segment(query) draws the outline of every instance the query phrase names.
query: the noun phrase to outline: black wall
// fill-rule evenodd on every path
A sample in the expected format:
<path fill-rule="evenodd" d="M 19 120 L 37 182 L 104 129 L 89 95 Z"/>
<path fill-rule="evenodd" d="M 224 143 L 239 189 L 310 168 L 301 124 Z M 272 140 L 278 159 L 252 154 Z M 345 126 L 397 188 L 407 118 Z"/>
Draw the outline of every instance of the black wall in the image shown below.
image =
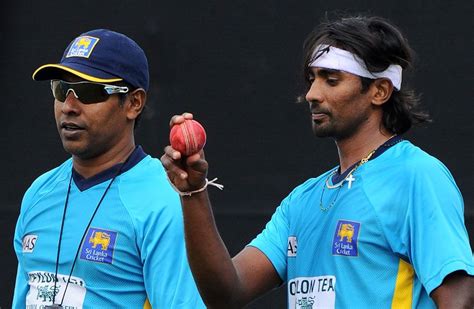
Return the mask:
<path fill-rule="evenodd" d="M 168 122 L 171 115 L 190 110 L 207 129 L 208 135 L 206 154 L 211 165 L 209 177 L 217 177 L 226 187 L 222 193 L 211 188 L 211 195 L 219 227 L 231 253 L 235 254 L 261 230 L 279 202 L 293 187 L 337 164 L 337 153 L 332 141 L 316 139 L 311 132 L 307 106 L 293 103 L 301 88 L 299 73 L 303 39 L 325 14 L 336 9 L 351 13 L 371 13 L 389 18 L 403 30 L 418 55 L 416 69 L 410 81 L 422 95 L 425 106 L 436 121 L 428 127 L 414 130 L 407 137 L 445 163 L 454 175 L 465 199 L 466 222 L 472 245 L 474 234 L 473 150 L 472 135 L 474 128 L 472 117 L 472 5 L 467 1 L 429 1 L 425 3 L 409 0 L 387 2 L 377 1 L 241 1 L 84 1 L 26 1 L 2 1 L 0 5 L 0 56 L 1 76 L 0 137 L 2 169 L 0 175 L 0 241 L 2 270 L 0 274 L 0 307 L 10 307 L 17 262 L 12 247 L 12 236 L 23 192 L 38 175 L 56 166 L 68 157 L 61 147 L 53 120 L 53 101 L 47 83 L 32 82 L 31 74 L 39 65 L 59 61 L 65 46 L 78 34 L 94 28 L 109 28 L 126 34 L 135 39 L 147 53 L 151 70 L 151 88 L 149 93 L 148 108 L 137 134 L 137 140 L 149 154 L 159 157 L 168 141 Z M 285 307 L 285 291 L 280 289 L 253 303 L 249 308 Z"/>

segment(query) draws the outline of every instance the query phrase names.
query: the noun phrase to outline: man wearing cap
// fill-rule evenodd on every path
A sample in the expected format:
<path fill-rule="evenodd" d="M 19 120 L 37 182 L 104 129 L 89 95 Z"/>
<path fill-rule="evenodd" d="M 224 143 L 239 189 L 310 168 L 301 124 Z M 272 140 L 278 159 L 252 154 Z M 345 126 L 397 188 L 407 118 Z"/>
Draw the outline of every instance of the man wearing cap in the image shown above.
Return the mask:
<path fill-rule="evenodd" d="M 400 31 L 386 20 L 376 17 L 349 17 L 322 23 L 308 38 L 305 45 L 304 75 L 307 86 L 305 98 L 309 105 L 313 130 L 316 136 L 333 138 L 338 149 L 339 165 L 297 187 L 283 200 L 262 232 L 241 252 L 231 259 L 216 229 L 206 188 L 208 164 L 202 152 L 185 158 L 169 145 L 161 159 L 174 186 L 180 191 L 185 223 L 185 234 L 190 265 L 204 301 L 209 308 L 239 307 L 286 282 L 289 308 L 436 308 L 474 308 L 474 262 L 464 222 L 462 197 L 448 169 L 439 161 L 401 137 L 414 124 L 428 120 L 427 115 L 417 110 L 418 98 L 402 84 L 402 73 L 411 63 L 411 50 Z M 193 118 L 186 113 L 172 118 L 171 125 Z"/>
<path fill-rule="evenodd" d="M 134 126 L 144 107 L 149 83 L 148 62 L 143 50 L 132 40 L 123 34 L 99 28 L 82 34 L 69 44 L 59 64 L 48 64 L 40 67 L 33 74 L 33 80 L 49 80 L 54 98 L 54 110 L 58 130 L 64 149 L 73 156 L 61 165 L 37 178 L 24 195 L 15 233 L 14 245 L 19 263 L 13 303 L 13 308 L 140 308 L 152 306 L 158 308 L 198 308 L 203 306 L 188 265 L 184 243 L 182 216 L 179 197 L 170 185 L 160 161 L 147 155 L 134 141 Z"/>

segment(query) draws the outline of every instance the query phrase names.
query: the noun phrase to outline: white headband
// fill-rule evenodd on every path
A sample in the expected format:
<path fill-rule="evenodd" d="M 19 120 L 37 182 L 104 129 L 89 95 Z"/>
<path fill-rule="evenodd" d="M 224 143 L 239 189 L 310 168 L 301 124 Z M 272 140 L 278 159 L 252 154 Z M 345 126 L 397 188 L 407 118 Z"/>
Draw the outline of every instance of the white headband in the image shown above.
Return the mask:
<path fill-rule="evenodd" d="M 318 45 L 315 50 L 313 56 L 320 52 L 320 55 L 308 65 L 311 67 L 318 67 L 343 71 L 354 74 L 359 76 L 373 79 L 378 78 L 385 78 L 389 79 L 396 90 L 400 90 L 402 78 L 402 66 L 391 64 L 387 69 L 381 72 L 370 72 L 363 61 L 356 55 L 348 51 L 327 45 Z"/>

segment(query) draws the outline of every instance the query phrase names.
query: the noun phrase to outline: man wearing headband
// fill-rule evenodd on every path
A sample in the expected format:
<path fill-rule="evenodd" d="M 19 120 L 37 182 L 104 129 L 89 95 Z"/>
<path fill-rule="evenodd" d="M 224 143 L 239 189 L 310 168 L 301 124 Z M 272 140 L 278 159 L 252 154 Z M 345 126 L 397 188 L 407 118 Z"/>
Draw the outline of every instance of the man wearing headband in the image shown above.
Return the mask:
<path fill-rule="evenodd" d="M 247 246 L 231 260 L 215 226 L 207 190 L 200 190 L 208 184 L 206 178 L 208 167 L 203 152 L 186 158 L 169 146 L 161 159 L 174 186 L 180 191 L 185 223 L 185 232 L 190 265 L 204 301 L 210 307 L 242 306 L 268 291 L 283 284 L 287 286 L 288 308 L 436 308 L 474 308 L 474 262 L 464 222 L 462 197 L 448 169 L 438 160 L 401 137 L 412 125 L 427 121 L 427 114 L 417 111 L 418 99 L 402 82 L 402 76 L 411 63 L 411 50 L 400 31 L 384 19 L 373 17 L 350 17 L 321 24 L 308 38 L 305 45 L 304 74 L 307 86 L 304 98 L 309 104 L 313 130 L 316 136 L 333 138 L 338 149 L 339 165 L 295 188 L 281 203 L 263 231 Z M 171 125 L 193 117 L 191 113 L 172 117 Z"/>
<path fill-rule="evenodd" d="M 64 148 L 72 157 L 59 166 L 36 179 L 24 196 L 15 234 L 14 245 L 19 263 L 13 303 L 13 308 L 135 308 L 199 308 L 203 306 L 191 274 L 185 253 L 181 207 L 178 194 L 170 186 L 160 161 L 147 155 L 134 141 L 134 127 L 144 108 L 149 84 L 148 62 L 144 52 L 135 42 L 123 34 L 103 29 L 96 29 L 83 34 L 73 40 L 66 49 L 59 64 L 44 64 L 33 73 L 33 80 L 49 80 L 54 100 L 54 108 L 57 127 Z"/>

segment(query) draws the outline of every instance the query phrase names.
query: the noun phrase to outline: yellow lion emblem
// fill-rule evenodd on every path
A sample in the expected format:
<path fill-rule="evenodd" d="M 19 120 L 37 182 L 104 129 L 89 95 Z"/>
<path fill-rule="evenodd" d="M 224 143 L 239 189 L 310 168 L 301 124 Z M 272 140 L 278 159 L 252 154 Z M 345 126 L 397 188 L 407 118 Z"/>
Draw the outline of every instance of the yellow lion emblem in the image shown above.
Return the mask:
<path fill-rule="evenodd" d="M 350 224 L 344 223 L 346 224 L 341 224 L 337 234 L 340 238 L 340 242 L 341 240 L 342 242 L 345 237 L 347 240 L 347 242 L 352 242 L 352 240 L 354 233 L 354 226 L 351 224 Z"/>
<path fill-rule="evenodd" d="M 89 44 L 90 46 L 91 40 L 87 38 L 80 38 L 80 39 L 77 44 L 78 48 L 79 46 L 83 46 L 84 48 L 88 48 Z"/>
<path fill-rule="evenodd" d="M 89 240 L 89 242 L 93 244 L 92 247 L 92 248 L 96 249 L 97 245 L 101 245 L 102 250 L 105 251 L 107 250 L 110 243 L 110 234 L 103 232 L 99 232 L 95 231 L 91 236 Z"/>

